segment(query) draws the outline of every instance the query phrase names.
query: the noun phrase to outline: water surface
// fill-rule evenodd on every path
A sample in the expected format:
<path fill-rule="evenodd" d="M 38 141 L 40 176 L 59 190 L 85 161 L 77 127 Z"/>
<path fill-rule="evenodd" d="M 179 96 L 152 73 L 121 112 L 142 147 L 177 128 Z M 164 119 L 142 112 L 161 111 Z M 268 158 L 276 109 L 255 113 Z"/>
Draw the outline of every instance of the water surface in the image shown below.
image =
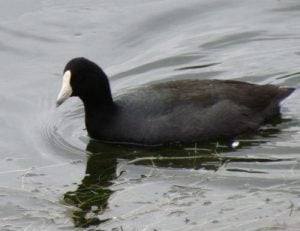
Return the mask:
<path fill-rule="evenodd" d="M 46 0 L 13 0 L 0 2 L 0 60 L 1 66 L 0 89 L 1 110 L 0 153 L 0 230 L 74 230 L 75 225 L 84 229 L 124 230 L 299 230 L 300 193 L 299 136 L 300 95 L 298 90 L 282 104 L 283 123 L 273 127 L 269 125 L 253 136 L 240 139 L 237 147 L 221 147 L 229 144 L 214 143 L 203 146 L 194 145 L 146 149 L 102 144 L 89 139 L 85 130 L 83 108 L 79 100 L 71 99 L 59 108 L 55 109 L 55 99 L 60 87 L 63 67 L 68 60 L 77 56 L 84 56 L 100 64 L 110 77 L 114 96 L 142 84 L 173 79 L 235 79 L 260 84 L 270 83 L 285 86 L 300 86 L 300 4 L 296 1 L 197 0 L 183 1 L 160 0 L 156 1 L 133 0 L 97 1 L 64 0 L 57 2 Z"/>

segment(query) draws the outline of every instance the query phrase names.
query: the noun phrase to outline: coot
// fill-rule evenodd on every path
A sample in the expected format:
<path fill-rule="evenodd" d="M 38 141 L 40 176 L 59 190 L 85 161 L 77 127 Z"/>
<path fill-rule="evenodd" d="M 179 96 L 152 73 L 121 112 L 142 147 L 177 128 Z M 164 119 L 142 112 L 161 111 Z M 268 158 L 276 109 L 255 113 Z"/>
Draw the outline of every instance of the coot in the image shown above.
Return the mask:
<path fill-rule="evenodd" d="M 57 99 L 58 106 L 71 96 L 78 96 L 84 103 L 86 128 L 90 137 L 106 142 L 127 143 L 145 145 L 156 145 L 172 143 L 186 143 L 201 142 L 231 139 L 241 134 L 252 132 L 271 119 L 278 116 L 280 112 L 279 103 L 293 92 L 294 88 L 288 88 L 271 85 L 258 85 L 244 82 L 229 80 L 179 80 L 142 86 L 114 98 L 112 96 L 108 79 L 106 75 L 98 65 L 83 57 L 70 60 L 65 67 L 62 87 Z"/>

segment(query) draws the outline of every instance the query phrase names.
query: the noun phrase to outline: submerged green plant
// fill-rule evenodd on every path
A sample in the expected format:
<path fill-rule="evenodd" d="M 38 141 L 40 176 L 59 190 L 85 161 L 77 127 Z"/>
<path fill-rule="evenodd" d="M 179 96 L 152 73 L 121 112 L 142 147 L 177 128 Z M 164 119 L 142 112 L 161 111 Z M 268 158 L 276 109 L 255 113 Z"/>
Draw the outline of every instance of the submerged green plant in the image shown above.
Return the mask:
<path fill-rule="evenodd" d="M 65 203 L 69 204 L 78 208 L 78 210 L 73 211 L 73 220 L 76 227 L 87 227 L 93 225 L 98 225 L 107 220 L 100 220 L 96 215 L 100 213 L 107 207 L 107 202 L 112 192 L 110 189 L 101 186 L 97 184 L 87 185 L 81 184 L 76 191 L 70 191 L 65 193 L 64 197 Z"/>
<path fill-rule="evenodd" d="M 64 194 L 64 201 L 68 204 L 76 207 L 78 209 L 73 211 L 73 220 L 76 227 L 88 227 L 92 225 L 98 225 L 103 222 L 107 221 L 107 219 L 102 220 L 97 217 L 100 213 L 104 211 L 108 204 L 108 200 L 113 191 L 109 189 L 112 180 L 116 178 L 115 172 L 116 164 L 116 158 L 105 158 L 105 156 L 98 153 L 96 153 L 89 156 L 87 163 L 87 167 L 85 176 L 81 183 L 75 191 L 69 191 Z"/>

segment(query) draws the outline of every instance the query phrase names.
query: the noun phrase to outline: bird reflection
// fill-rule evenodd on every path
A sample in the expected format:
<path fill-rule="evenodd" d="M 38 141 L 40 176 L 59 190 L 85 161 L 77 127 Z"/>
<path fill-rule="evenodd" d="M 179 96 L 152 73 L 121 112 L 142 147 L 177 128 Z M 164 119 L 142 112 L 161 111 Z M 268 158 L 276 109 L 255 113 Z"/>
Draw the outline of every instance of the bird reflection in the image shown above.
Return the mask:
<path fill-rule="evenodd" d="M 232 146 L 233 143 L 213 143 L 202 145 L 194 144 L 190 146 L 175 145 L 159 147 L 141 147 L 124 145 L 108 144 L 102 143 L 94 140 L 90 140 L 87 146 L 86 150 L 88 154 L 87 165 L 85 174 L 81 182 L 76 190 L 67 192 L 64 195 L 65 202 L 78 208 L 72 213 L 75 227 L 88 227 L 92 225 L 98 225 L 103 222 L 107 221 L 107 219 L 100 219 L 101 215 L 109 205 L 108 201 L 113 192 L 110 188 L 113 184 L 114 180 L 118 178 L 122 173 L 117 174 L 119 159 L 126 160 L 128 165 L 132 164 L 165 168 L 205 169 L 209 171 L 217 171 L 220 167 L 229 162 L 259 162 L 282 161 L 279 159 L 269 159 L 242 157 L 231 157 L 225 154 L 244 148 L 251 146 L 261 144 L 268 141 L 265 137 L 271 137 L 281 131 L 273 128 L 261 131 L 261 139 L 236 142 L 234 148 Z M 230 171 L 240 171 L 236 169 L 227 169 Z"/>

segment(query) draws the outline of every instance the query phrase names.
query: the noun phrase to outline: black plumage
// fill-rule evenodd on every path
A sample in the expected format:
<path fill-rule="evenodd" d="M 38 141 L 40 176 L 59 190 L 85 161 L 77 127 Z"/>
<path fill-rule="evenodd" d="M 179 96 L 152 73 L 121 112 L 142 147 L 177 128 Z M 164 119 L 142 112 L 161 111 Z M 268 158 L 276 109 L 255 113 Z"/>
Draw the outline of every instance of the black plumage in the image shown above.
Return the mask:
<path fill-rule="evenodd" d="M 295 90 L 291 88 L 286 88 L 273 85 L 258 85 L 244 82 L 229 80 L 179 80 L 142 86 L 113 98 L 111 94 L 108 78 L 98 65 L 84 58 L 75 58 L 68 62 L 65 68 L 65 72 L 69 70 L 71 75 L 72 96 L 77 96 L 83 101 L 85 112 L 85 122 L 88 133 L 93 138 L 108 142 L 125 143 L 132 143 L 146 145 L 155 145 L 178 142 L 184 143 L 201 142 L 217 140 L 231 139 L 241 134 L 255 131 L 263 124 L 280 114 L 279 103 Z"/>

